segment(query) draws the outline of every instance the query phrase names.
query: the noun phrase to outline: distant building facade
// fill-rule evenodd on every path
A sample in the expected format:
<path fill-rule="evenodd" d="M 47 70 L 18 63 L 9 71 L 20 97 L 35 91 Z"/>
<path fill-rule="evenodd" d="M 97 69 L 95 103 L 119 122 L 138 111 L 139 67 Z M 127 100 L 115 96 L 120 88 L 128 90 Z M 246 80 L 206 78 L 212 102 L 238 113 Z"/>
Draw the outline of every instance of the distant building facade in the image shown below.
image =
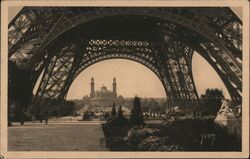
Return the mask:
<path fill-rule="evenodd" d="M 117 98 L 117 94 L 116 90 L 117 90 L 116 78 L 113 78 L 113 91 L 109 91 L 106 86 L 103 85 L 99 91 L 97 91 L 99 90 L 95 91 L 95 86 L 94 79 L 92 76 L 91 81 L 90 87 L 91 85 L 90 98 L 93 99 L 97 98 L 102 99 L 100 98 L 105 99 L 110 99 L 115 100 Z"/>
<path fill-rule="evenodd" d="M 113 104 L 114 102 L 116 105 L 120 105 L 123 104 L 124 100 L 124 99 L 121 95 L 117 97 L 117 87 L 116 78 L 113 78 L 113 82 L 112 87 L 113 85 L 112 91 L 108 90 L 108 88 L 107 87 L 103 85 L 100 89 L 101 90 L 95 90 L 95 82 L 93 77 L 91 78 L 90 87 L 90 94 L 88 98 L 88 96 L 84 96 L 83 99 L 85 102 L 86 104 L 87 102 L 91 105 L 96 106 L 107 106 L 111 107 Z"/>

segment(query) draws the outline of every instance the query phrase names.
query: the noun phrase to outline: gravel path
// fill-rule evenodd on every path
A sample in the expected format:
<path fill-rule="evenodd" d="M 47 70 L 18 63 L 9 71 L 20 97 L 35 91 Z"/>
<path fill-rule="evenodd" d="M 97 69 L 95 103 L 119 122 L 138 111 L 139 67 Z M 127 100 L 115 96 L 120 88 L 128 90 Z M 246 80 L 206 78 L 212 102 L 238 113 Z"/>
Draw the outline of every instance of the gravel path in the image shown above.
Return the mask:
<path fill-rule="evenodd" d="M 102 139 L 104 135 L 102 131 L 101 124 L 95 123 L 97 124 L 47 124 L 49 125 L 41 124 L 27 124 L 22 126 L 16 125 L 17 126 L 8 127 L 8 150 L 11 151 L 109 151 L 105 146 Z"/>

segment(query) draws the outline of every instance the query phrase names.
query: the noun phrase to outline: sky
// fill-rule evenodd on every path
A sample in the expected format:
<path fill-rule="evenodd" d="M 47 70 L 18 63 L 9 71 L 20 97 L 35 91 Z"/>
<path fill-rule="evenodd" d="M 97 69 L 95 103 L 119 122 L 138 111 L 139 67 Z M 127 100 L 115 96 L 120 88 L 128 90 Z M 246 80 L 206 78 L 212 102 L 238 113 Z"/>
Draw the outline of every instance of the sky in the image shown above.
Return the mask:
<path fill-rule="evenodd" d="M 117 91 L 118 95 L 122 95 L 124 97 L 133 97 L 136 95 L 142 97 L 153 97 L 157 98 L 166 97 L 166 92 L 165 94 L 164 88 L 160 81 L 154 73 L 150 70 L 144 66 L 138 63 L 129 60 L 117 59 L 107 60 L 99 62 L 87 68 L 82 72 L 79 75 L 73 82 L 68 92 L 67 99 L 81 99 L 84 95 L 89 95 L 90 91 L 90 80 L 93 76 L 95 80 L 95 89 L 99 90 L 102 85 L 106 85 L 109 90 L 112 90 L 112 85 L 113 77 L 116 77 L 117 85 Z M 205 59 L 201 57 L 198 53 L 194 53 L 192 64 L 194 80 L 199 95 L 203 94 L 207 88 L 217 88 L 222 90 L 226 98 L 230 98 L 227 90 L 219 77 L 212 67 L 207 63 Z M 8 16 L 9 21 L 17 14 L 21 7 L 10 7 Z M 237 8 L 232 8 L 235 13 L 241 18 L 243 13 Z"/>

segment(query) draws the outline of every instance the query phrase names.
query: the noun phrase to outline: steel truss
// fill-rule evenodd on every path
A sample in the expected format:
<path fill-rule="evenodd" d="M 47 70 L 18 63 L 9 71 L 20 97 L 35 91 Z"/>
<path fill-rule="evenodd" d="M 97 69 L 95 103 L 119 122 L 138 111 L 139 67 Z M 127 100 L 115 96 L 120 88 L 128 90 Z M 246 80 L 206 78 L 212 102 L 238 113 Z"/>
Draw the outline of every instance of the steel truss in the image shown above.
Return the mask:
<path fill-rule="evenodd" d="M 144 65 L 153 71 L 158 77 L 162 83 L 165 89 L 167 97 L 176 105 L 187 105 L 198 101 L 198 95 L 194 83 L 192 71 L 192 56 L 194 51 L 200 53 L 211 65 L 219 75 L 227 88 L 235 105 L 241 104 L 242 100 L 241 92 L 242 88 L 242 21 L 228 8 L 171 8 L 167 7 L 163 8 L 129 8 L 69 7 L 58 7 L 54 8 L 48 7 L 24 7 L 19 13 L 9 24 L 9 59 L 15 61 L 20 65 L 32 68 L 37 75 L 34 79 L 35 82 L 44 69 L 44 73 L 41 82 L 33 102 L 38 104 L 41 100 L 50 99 L 65 100 L 69 87 L 76 77 L 86 68 L 102 60 L 118 58 L 133 60 Z M 82 28 L 86 26 L 91 22 L 97 22 L 105 18 L 116 17 L 118 16 L 130 19 L 133 17 L 141 17 L 142 22 L 146 19 L 152 19 L 149 25 L 157 31 L 150 40 L 146 36 L 139 40 L 136 35 L 139 30 L 135 31 L 136 26 L 131 28 L 130 36 L 126 39 L 121 39 L 120 35 L 125 30 L 121 30 L 119 34 L 115 35 L 111 29 L 105 34 L 98 33 L 94 34 L 94 30 L 90 33 L 84 32 Z M 79 36 L 69 38 L 65 35 L 74 34 L 74 32 L 79 32 L 85 35 Z M 142 33 L 148 35 L 147 30 Z M 112 34 L 110 38 L 107 34 Z"/>
<path fill-rule="evenodd" d="M 168 56 L 164 57 L 161 56 L 161 50 L 157 50 L 157 46 L 154 42 L 140 41 L 110 40 L 92 39 L 86 42 L 78 43 L 70 45 L 66 48 L 65 47 L 58 53 L 52 59 L 44 74 L 41 85 L 39 88 L 35 101 L 36 103 L 45 98 L 59 98 L 63 99 L 66 97 L 69 87 L 73 81 L 85 68 L 103 60 L 119 58 L 132 60 L 142 64 L 153 71 L 161 81 L 164 87 L 168 97 L 170 97 L 177 103 L 183 105 L 187 105 L 188 101 L 193 103 L 197 102 L 198 96 L 194 84 L 191 72 L 191 59 L 193 51 L 185 46 L 181 44 L 177 47 L 173 43 L 168 50 Z M 77 50 L 75 46 L 79 46 L 77 48 L 83 48 Z"/>

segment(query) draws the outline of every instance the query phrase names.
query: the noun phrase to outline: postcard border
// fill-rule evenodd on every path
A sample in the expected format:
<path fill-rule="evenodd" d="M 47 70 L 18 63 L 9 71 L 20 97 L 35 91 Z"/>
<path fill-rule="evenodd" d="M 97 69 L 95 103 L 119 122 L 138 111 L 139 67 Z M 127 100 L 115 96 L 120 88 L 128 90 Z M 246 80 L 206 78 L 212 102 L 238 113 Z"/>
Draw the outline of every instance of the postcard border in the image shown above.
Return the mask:
<path fill-rule="evenodd" d="M 230 158 L 249 157 L 249 17 L 249 2 L 246 0 L 232 1 L 234 0 L 214 0 L 208 1 L 186 0 L 180 0 L 177 2 L 173 0 L 166 1 L 162 0 L 147 1 L 143 0 L 132 1 L 124 0 L 119 1 L 109 0 L 99 1 L 95 0 L 89 1 L 91 0 L 80 1 L 76 0 L 71 2 L 67 1 L 48 1 L 37 1 L 32 0 L 28 1 L 3 1 L 1 4 L 1 71 L 1 111 L 1 149 L 0 153 L 6 158 L 143 158 L 164 158 L 168 157 L 197 158 L 205 157 L 214 158 Z M 22 151 L 14 152 L 16 151 L 7 151 L 7 80 L 7 63 L 8 51 L 7 47 L 8 43 L 8 15 L 8 7 L 15 6 L 41 6 L 39 5 L 46 6 L 116 6 L 150 6 L 154 7 L 159 6 L 187 6 L 185 7 L 192 6 L 196 7 L 201 6 L 226 6 L 243 7 L 243 13 L 243 53 L 243 99 L 242 140 L 242 152 L 171 152 L 113 152 L 91 151 L 84 151 L 80 152 L 72 151 L 63 152 L 57 151 L 34 151 L 30 152 Z"/>

